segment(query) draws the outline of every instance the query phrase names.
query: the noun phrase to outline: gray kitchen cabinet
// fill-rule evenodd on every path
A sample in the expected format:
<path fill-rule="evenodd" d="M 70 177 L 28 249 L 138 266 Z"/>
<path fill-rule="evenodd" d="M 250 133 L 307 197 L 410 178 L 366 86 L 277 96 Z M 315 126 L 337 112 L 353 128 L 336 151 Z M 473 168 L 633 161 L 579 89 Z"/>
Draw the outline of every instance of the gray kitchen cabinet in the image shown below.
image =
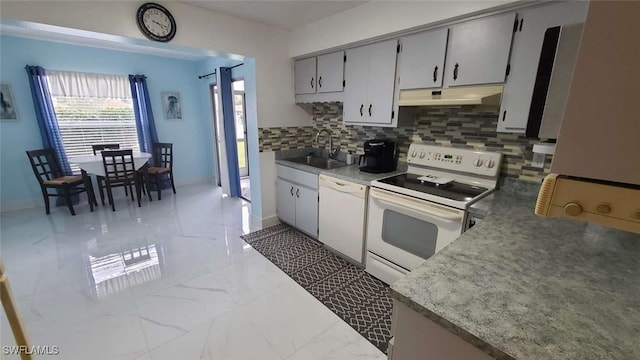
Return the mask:
<path fill-rule="evenodd" d="M 396 126 L 397 120 L 393 109 L 394 99 L 397 54 L 398 50 L 398 39 L 393 39 L 369 45 L 346 50 L 345 77 L 344 102 L 343 107 L 345 124 L 381 126 Z"/>
<path fill-rule="evenodd" d="M 507 13 L 462 23 L 451 27 L 449 35 L 449 42 L 446 59 L 446 68 L 444 80 L 445 87 L 500 83 L 505 81 L 516 17 L 516 13 Z"/>
<path fill-rule="evenodd" d="M 367 116 L 365 116 L 364 107 L 368 100 L 369 64 L 369 45 L 346 50 L 347 60 L 345 64 L 345 83 L 343 109 L 343 117 L 345 123 L 362 123 L 367 122 Z"/>
<path fill-rule="evenodd" d="M 276 200 L 277 214 L 280 219 L 284 222 L 295 226 L 295 199 L 294 195 L 295 193 L 296 185 L 288 181 L 281 179 L 276 179 Z"/>
<path fill-rule="evenodd" d="M 344 54 L 343 50 L 338 52 L 317 56 L 317 92 L 322 93 L 339 92 L 343 91 L 344 71 Z"/>
<path fill-rule="evenodd" d="M 315 238 L 318 238 L 318 175 L 295 169 L 285 166 L 277 165 L 276 194 L 276 200 L 277 214 L 281 221 L 290 225 Z"/>
<path fill-rule="evenodd" d="M 585 22 L 589 2 L 561 2 L 559 3 L 526 9 L 518 12 L 518 28 L 514 35 L 510 64 L 510 72 L 505 85 L 501 104 L 500 115 L 497 128 L 497 132 L 521 133 L 525 132 L 527 125 L 540 54 L 546 29 L 550 27 Z"/>
<path fill-rule="evenodd" d="M 316 73 L 316 56 L 311 58 L 296 60 L 294 63 L 294 74 L 295 90 L 295 94 L 309 94 L 316 93 L 316 80 L 317 82 Z"/>
<path fill-rule="evenodd" d="M 449 360 L 469 359 L 478 360 L 489 360 L 494 359 L 470 343 L 462 339 L 425 316 L 417 312 L 398 300 L 393 299 L 392 332 L 393 337 L 389 344 L 388 355 L 388 360 L 421 360 L 426 359 Z"/>
<path fill-rule="evenodd" d="M 295 191 L 295 200 L 296 206 L 295 210 L 296 220 L 296 227 L 306 233 L 316 237 L 318 236 L 318 190 L 307 188 L 299 185 Z"/>
<path fill-rule="evenodd" d="M 401 38 L 401 50 L 399 58 L 399 89 L 441 88 L 442 86 L 448 35 L 449 30 L 446 28 L 411 35 Z"/>

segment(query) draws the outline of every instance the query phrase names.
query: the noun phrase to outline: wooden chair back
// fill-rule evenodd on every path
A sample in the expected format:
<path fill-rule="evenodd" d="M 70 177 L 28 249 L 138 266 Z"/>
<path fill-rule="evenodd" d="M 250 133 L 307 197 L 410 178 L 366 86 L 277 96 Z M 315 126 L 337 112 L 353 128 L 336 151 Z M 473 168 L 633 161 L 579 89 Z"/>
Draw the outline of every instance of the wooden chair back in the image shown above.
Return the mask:
<path fill-rule="evenodd" d="M 153 147 L 154 165 L 156 167 L 162 167 L 172 169 L 173 161 L 173 156 L 172 143 L 155 143 Z"/>
<path fill-rule="evenodd" d="M 60 169 L 57 163 L 53 149 L 41 149 L 37 150 L 25 151 L 28 157 L 33 171 L 39 182 L 42 186 L 45 181 L 54 179 L 60 177 L 61 175 Z"/>
<path fill-rule="evenodd" d="M 133 156 L 133 151 L 129 149 L 130 150 L 106 150 L 102 151 L 103 164 L 105 173 L 105 178 L 107 178 L 111 181 L 115 181 L 130 180 L 136 178 L 136 169 Z"/>
<path fill-rule="evenodd" d="M 96 155 L 97 155 L 98 152 L 105 150 L 111 150 L 120 149 L 120 144 L 94 144 L 96 145 L 92 145 L 93 154 Z"/>

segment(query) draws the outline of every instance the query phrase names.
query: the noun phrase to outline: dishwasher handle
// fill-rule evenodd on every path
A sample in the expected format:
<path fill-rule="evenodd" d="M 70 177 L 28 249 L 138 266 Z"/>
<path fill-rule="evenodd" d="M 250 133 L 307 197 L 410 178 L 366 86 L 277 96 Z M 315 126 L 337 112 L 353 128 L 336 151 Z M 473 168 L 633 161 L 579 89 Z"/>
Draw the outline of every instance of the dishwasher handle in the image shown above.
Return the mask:
<path fill-rule="evenodd" d="M 365 197 L 366 193 L 366 186 L 349 182 L 344 181 L 334 178 L 332 178 L 321 175 L 319 180 L 320 184 L 320 187 L 324 187 L 343 193 L 351 194 L 355 196 L 361 197 Z"/>

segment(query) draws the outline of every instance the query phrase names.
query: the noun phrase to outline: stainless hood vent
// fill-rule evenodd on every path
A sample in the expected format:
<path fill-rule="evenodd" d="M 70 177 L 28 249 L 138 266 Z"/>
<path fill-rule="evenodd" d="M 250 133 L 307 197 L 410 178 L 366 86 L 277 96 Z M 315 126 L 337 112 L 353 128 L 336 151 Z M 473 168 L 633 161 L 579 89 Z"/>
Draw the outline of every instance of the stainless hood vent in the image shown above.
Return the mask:
<path fill-rule="evenodd" d="M 400 90 L 398 106 L 451 106 L 474 105 L 480 105 L 499 106 L 501 101 L 503 86 L 488 86 L 466 87 L 439 89 L 422 89 Z"/>

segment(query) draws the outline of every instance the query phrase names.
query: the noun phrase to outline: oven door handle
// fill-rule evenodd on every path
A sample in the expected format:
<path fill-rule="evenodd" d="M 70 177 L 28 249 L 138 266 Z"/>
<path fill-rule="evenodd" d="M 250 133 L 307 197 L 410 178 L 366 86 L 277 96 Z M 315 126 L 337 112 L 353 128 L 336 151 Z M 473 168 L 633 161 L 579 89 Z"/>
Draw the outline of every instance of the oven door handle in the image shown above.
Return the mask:
<path fill-rule="evenodd" d="M 389 204 L 410 209 L 420 213 L 424 213 L 452 221 L 462 221 L 463 215 L 457 212 L 450 212 L 444 209 L 411 199 L 405 196 L 399 195 L 395 196 L 391 196 L 376 190 L 372 189 L 369 195 L 373 198 Z M 399 196 L 403 200 L 401 201 L 396 200 Z"/>

